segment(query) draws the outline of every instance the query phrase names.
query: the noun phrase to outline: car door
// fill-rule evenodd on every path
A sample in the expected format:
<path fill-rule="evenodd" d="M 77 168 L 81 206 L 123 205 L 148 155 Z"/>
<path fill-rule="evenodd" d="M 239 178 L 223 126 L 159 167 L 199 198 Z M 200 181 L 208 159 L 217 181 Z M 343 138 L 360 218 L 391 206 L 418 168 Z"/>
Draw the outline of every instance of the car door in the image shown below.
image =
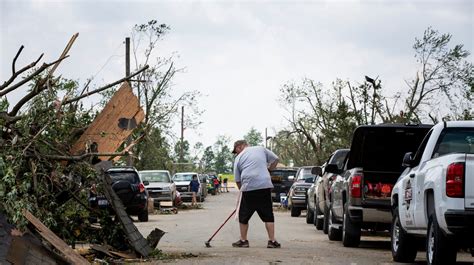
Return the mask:
<path fill-rule="evenodd" d="M 424 192 L 423 194 L 426 168 L 426 163 L 420 161 L 432 132 L 431 129 L 423 140 L 413 158 L 412 167 L 407 169 L 402 173 L 401 186 L 402 189 L 399 204 L 400 221 L 406 229 L 412 229 L 419 228 L 422 222 L 421 223 L 420 217 L 416 217 L 421 214 L 417 212 L 421 211 L 424 220 Z"/>

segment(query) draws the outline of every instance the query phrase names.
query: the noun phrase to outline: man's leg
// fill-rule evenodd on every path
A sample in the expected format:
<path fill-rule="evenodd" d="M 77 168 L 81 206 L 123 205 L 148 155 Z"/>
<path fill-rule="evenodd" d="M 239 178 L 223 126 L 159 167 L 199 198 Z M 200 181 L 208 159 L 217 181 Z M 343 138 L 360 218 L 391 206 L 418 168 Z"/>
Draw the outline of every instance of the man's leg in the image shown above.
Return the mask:
<path fill-rule="evenodd" d="M 240 239 L 243 241 L 247 240 L 247 236 L 248 230 L 249 225 L 247 224 L 238 223 L 240 224 Z"/>
<path fill-rule="evenodd" d="M 265 222 L 265 227 L 267 231 L 268 237 L 270 241 L 275 241 L 275 229 L 274 222 Z"/>

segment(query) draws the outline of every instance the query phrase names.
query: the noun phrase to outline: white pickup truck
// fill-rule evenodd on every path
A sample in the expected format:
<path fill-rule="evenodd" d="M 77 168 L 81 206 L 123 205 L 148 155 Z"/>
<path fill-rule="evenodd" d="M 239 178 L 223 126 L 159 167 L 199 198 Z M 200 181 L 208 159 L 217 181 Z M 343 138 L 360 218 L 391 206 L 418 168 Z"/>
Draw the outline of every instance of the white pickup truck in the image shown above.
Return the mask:
<path fill-rule="evenodd" d="M 391 233 L 391 245 L 393 260 L 399 262 L 413 262 L 417 253 L 419 239 L 425 239 L 427 264 L 453 264 L 456 260 L 457 253 L 460 248 L 470 249 L 474 257 L 474 121 L 453 121 L 439 123 L 430 130 L 421 144 L 416 154 L 408 153 L 404 157 L 402 165 L 405 169 L 392 190 L 391 199 L 393 214 Z"/>

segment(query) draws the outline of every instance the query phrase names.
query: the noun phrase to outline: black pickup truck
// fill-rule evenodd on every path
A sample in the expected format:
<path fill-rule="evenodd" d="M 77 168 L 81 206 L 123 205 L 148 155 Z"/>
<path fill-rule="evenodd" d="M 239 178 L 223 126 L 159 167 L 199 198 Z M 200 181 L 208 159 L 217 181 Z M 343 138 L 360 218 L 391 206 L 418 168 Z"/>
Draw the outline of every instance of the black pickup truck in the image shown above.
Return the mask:
<path fill-rule="evenodd" d="M 283 167 L 279 167 L 281 168 L 276 168 L 270 171 L 270 172 L 272 183 L 274 187 L 272 190 L 272 200 L 275 202 L 280 202 L 280 194 L 288 194 L 289 191 L 294 181 L 297 172 L 297 168 Z"/>
<path fill-rule="evenodd" d="M 342 240 L 345 247 L 356 247 L 360 244 L 361 229 L 368 229 L 372 231 L 382 231 L 389 230 L 392 221 L 390 199 L 392 188 L 403 170 L 401 163 L 406 152 L 415 152 L 432 125 L 425 125 L 383 124 L 381 125 L 368 125 L 358 127 L 354 132 L 350 150 L 343 171 L 335 165 L 330 164 L 326 165 L 325 171 L 341 175 L 332 183 L 330 197 L 329 224 L 328 236 L 332 240 Z"/>

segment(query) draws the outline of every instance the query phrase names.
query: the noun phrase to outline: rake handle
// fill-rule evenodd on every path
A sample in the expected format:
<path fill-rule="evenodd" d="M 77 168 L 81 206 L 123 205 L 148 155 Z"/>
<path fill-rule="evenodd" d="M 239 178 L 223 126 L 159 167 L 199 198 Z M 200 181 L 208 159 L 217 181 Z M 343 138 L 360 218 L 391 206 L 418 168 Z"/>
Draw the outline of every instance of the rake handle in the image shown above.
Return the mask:
<path fill-rule="evenodd" d="M 216 231 L 209 239 L 207 242 L 209 243 L 213 238 L 221 229 L 228 221 L 234 214 L 235 213 L 237 209 L 234 209 L 233 211 L 224 222 Z"/>

